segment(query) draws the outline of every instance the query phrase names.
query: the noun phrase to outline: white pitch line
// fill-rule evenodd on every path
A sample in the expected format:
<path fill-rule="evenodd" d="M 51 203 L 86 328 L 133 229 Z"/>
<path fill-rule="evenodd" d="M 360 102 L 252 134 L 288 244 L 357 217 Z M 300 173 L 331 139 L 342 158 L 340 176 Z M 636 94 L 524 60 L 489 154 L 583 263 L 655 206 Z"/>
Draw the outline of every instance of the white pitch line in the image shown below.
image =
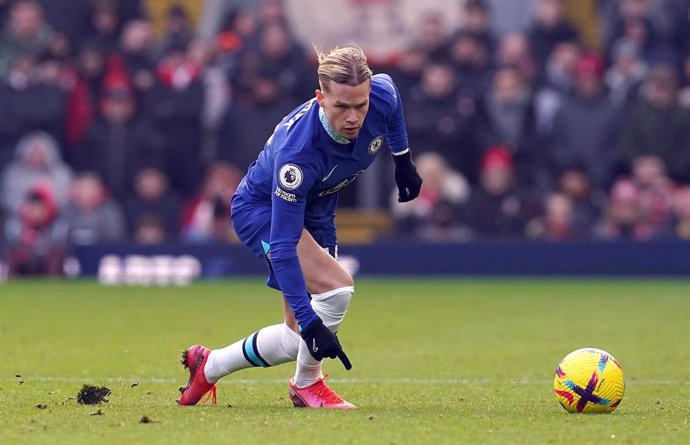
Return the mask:
<path fill-rule="evenodd" d="M 485 386 L 494 384 L 509 385 L 549 385 L 553 382 L 549 380 L 538 381 L 522 379 L 510 380 L 472 379 L 428 379 L 407 377 L 393 378 L 331 378 L 328 382 L 347 384 L 409 384 L 426 386 L 437 385 L 452 385 Z M 119 383 L 123 385 L 136 383 L 143 384 L 185 384 L 185 377 L 175 378 L 144 378 L 126 377 L 128 378 L 87 376 L 81 377 L 39 376 L 23 375 L 22 378 L 27 384 L 33 382 L 84 383 Z M 287 378 L 283 379 L 241 379 L 229 377 L 218 383 L 225 385 L 252 385 L 283 384 L 287 382 Z M 642 385 L 690 385 L 690 381 L 674 380 L 660 380 L 650 379 L 648 380 L 628 380 L 627 384 L 631 386 Z M 19 382 L 20 378 L 5 378 L 0 380 L 6 382 Z"/>

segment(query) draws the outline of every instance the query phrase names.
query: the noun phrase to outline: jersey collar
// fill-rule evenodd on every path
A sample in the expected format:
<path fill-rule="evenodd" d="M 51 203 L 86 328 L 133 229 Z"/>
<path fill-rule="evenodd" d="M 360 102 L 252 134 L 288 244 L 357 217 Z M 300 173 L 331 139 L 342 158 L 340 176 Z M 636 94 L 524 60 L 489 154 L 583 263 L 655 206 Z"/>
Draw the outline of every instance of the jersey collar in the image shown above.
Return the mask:
<path fill-rule="evenodd" d="M 352 142 L 336 132 L 336 130 L 332 127 L 327 118 L 323 109 L 320 106 L 319 111 L 319 118 L 321 123 L 325 130 L 332 139 L 336 142 L 340 144 L 349 144 Z"/>

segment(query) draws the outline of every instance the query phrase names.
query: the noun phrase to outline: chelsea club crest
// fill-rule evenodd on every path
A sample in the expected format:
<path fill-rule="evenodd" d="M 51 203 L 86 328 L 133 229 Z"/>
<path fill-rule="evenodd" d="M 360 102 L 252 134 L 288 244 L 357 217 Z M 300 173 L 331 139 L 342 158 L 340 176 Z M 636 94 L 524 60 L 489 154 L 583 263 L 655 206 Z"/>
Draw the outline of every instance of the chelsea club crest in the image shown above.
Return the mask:
<path fill-rule="evenodd" d="M 377 137 L 371 141 L 368 147 L 368 154 L 373 155 L 377 152 L 381 146 L 383 141 L 383 136 L 379 136 Z"/>

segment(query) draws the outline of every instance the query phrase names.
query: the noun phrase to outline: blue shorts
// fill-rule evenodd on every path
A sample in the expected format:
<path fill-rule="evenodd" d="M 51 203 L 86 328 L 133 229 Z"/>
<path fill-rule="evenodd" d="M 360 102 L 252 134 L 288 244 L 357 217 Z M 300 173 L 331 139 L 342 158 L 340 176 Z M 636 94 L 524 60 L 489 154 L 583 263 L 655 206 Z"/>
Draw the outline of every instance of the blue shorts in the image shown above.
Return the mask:
<path fill-rule="evenodd" d="M 232 224 L 239 239 L 252 253 L 263 260 L 269 269 L 269 276 L 266 284 L 273 289 L 280 290 L 277 280 L 274 274 L 269 260 L 267 256 L 270 245 L 271 217 L 272 209 L 270 204 L 261 204 L 247 203 L 240 195 L 235 195 L 232 200 L 231 211 Z M 325 245 L 323 233 L 318 227 L 305 227 L 314 238 L 318 244 L 328 251 L 331 256 L 337 257 L 337 248 L 335 244 Z"/>

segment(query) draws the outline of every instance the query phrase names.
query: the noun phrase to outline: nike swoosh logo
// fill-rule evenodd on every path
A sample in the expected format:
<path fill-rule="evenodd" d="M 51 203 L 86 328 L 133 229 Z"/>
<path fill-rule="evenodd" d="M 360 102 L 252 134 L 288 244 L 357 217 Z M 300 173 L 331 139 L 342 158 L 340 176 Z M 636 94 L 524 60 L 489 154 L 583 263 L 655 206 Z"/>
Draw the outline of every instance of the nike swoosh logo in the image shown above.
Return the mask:
<path fill-rule="evenodd" d="M 322 182 L 326 182 L 331 176 L 336 169 L 337 169 L 338 165 L 336 165 L 322 180 Z"/>
<path fill-rule="evenodd" d="M 312 349 L 315 354 L 319 349 L 316 345 L 315 339 L 313 339 L 313 344 Z"/>

